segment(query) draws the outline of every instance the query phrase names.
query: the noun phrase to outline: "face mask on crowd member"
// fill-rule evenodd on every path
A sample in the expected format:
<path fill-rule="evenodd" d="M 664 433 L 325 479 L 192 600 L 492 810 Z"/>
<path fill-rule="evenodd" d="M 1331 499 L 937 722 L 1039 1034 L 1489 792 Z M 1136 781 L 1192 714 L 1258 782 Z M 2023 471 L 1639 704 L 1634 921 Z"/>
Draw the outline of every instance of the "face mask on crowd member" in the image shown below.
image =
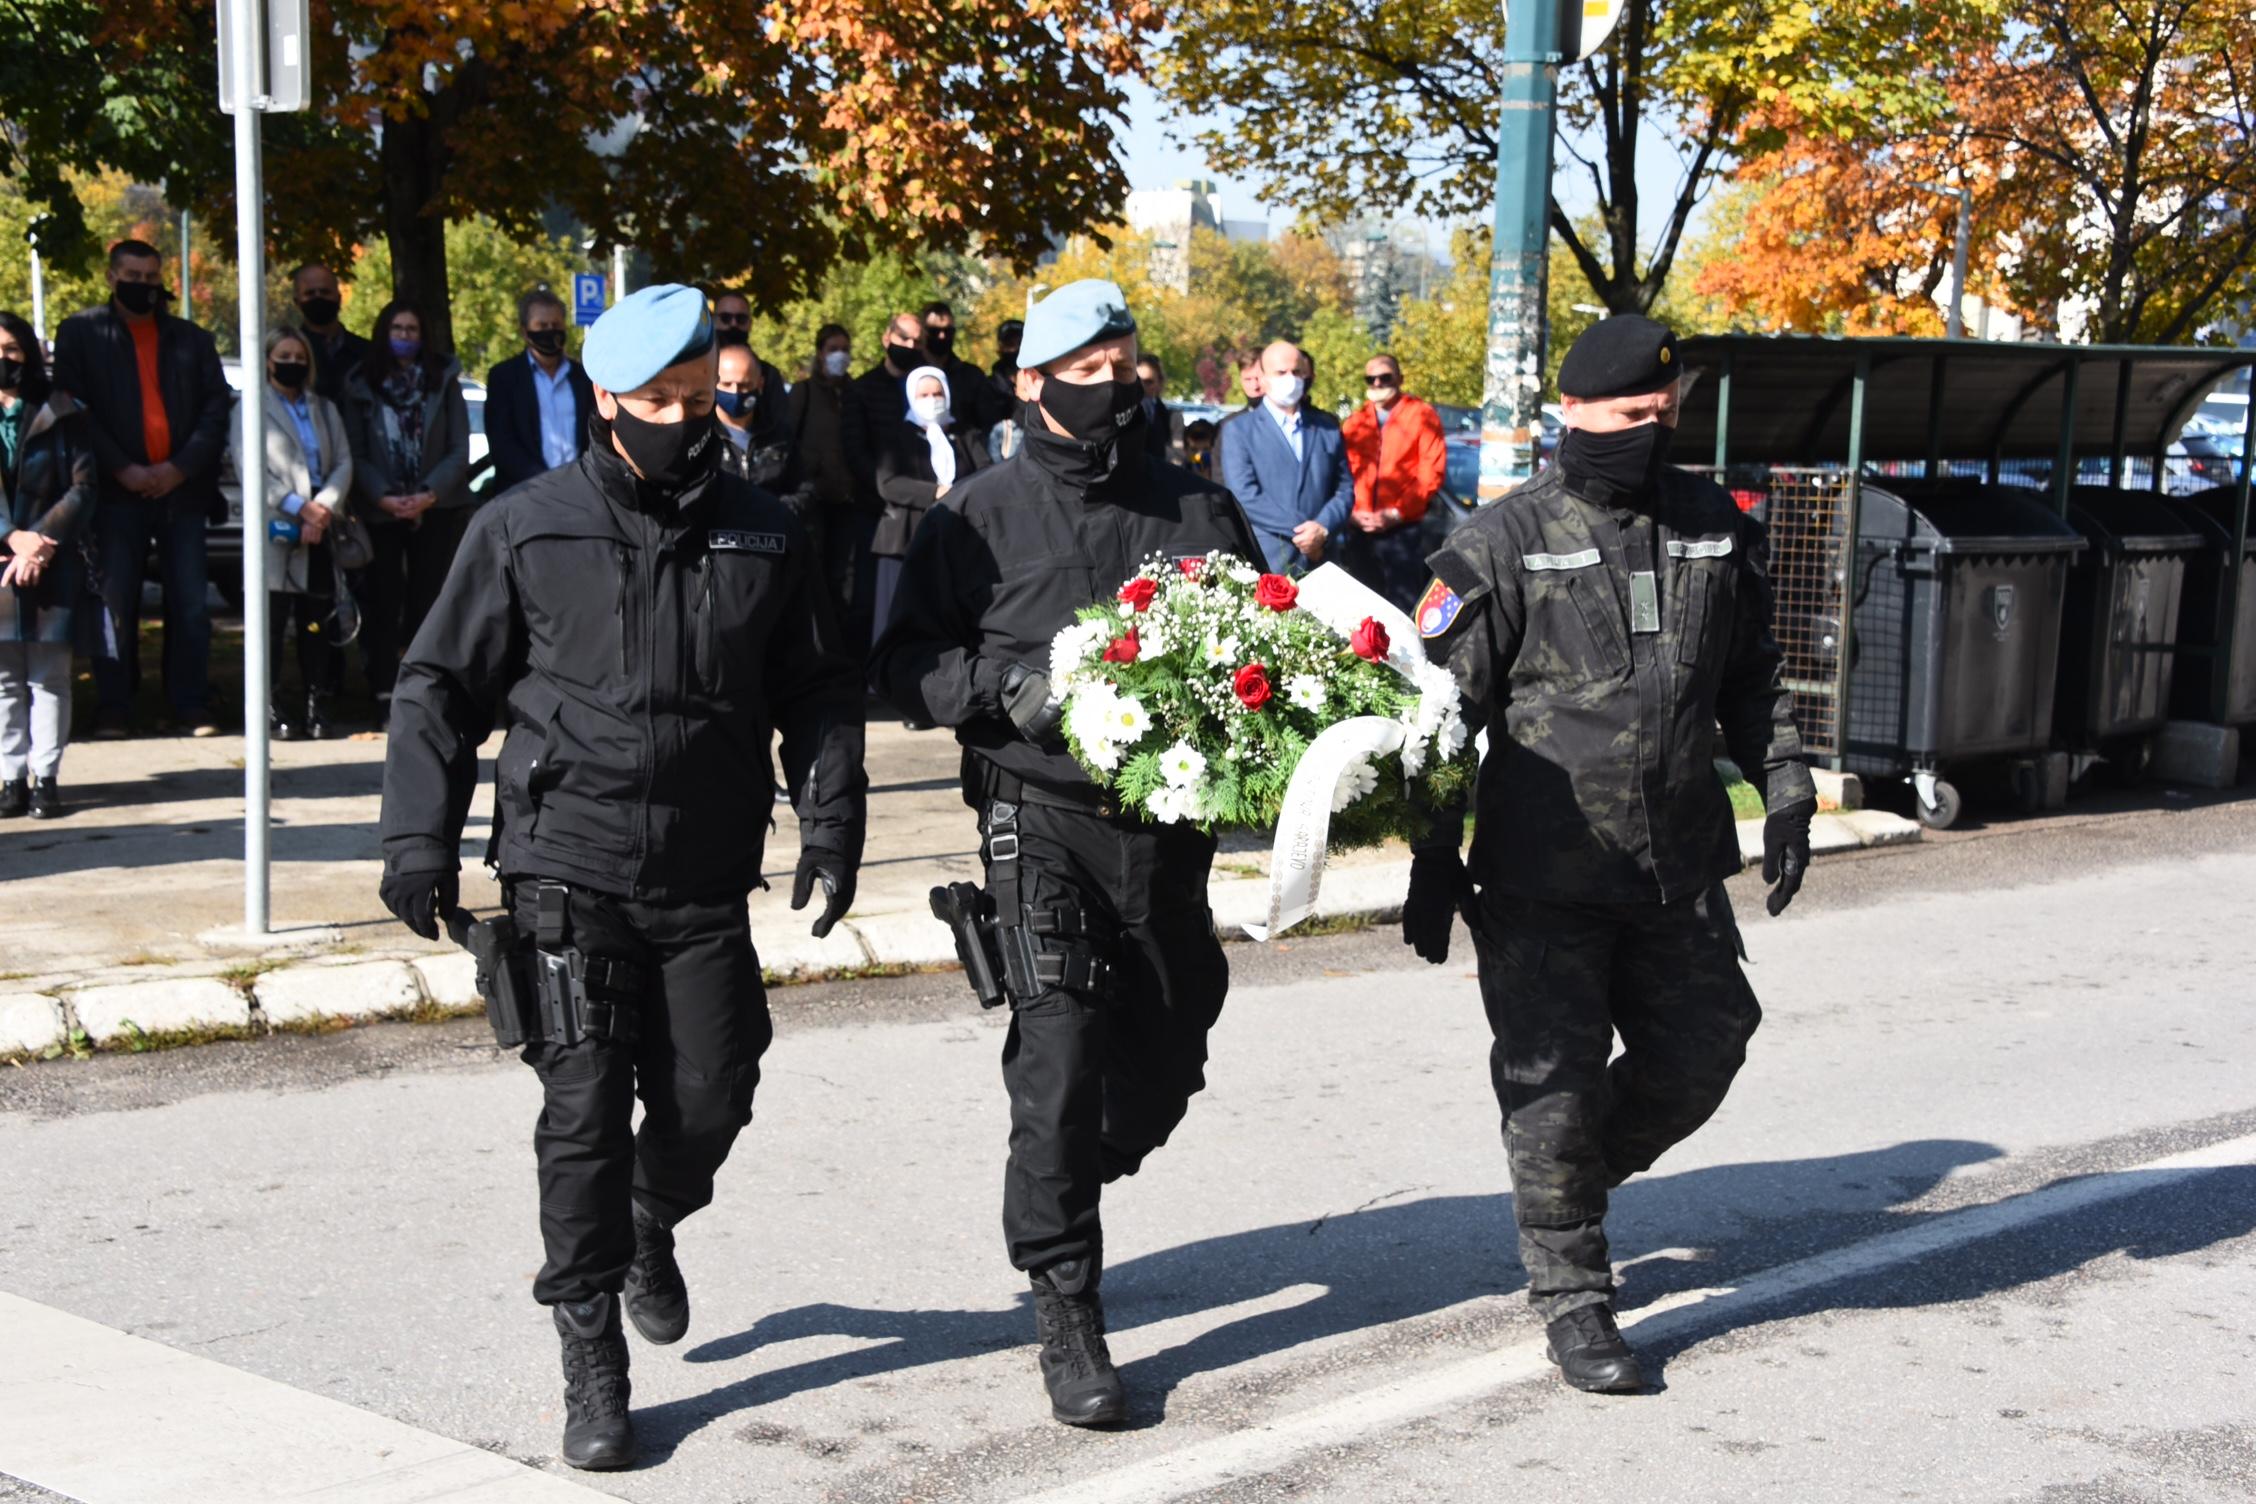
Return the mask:
<path fill-rule="evenodd" d="M 955 330 L 951 317 L 939 315 L 927 315 L 924 327 L 923 346 L 927 355 L 936 362 L 943 362 L 952 355 Z"/>
<path fill-rule="evenodd" d="M 751 355 L 748 343 L 731 344 L 719 341 L 720 330 L 716 329 L 716 340 L 720 347 L 715 394 L 716 407 L 724 420 L 741 429 L 748 422 L 756 409 L 759 398 L 759 374 L 756 361 Z"/>
<path fill-rule="evenodd" d="M 565 311 L 561 304 L 542 298 L 528 298 L 522 309 L 523 334 L 528 347 L 536 356 L 552 362 L 562 355 L 565 347 Z"/>
<path fill-rule="evenodd" d="M 299 269 L 293 280 L 293 294 L 302 322 L 309 328 L 326 330 L 334 327 L 343 308 L 335 276 L 324 266 L 308 265 Z"/>
<path fill-rule="evenodd" d="M 713 318 L 717 343 L 724 347 L 748 344 L 752 316 L 749 302 L 739 294 L 725 293 L 714 301 Z"/>
<path fill-rule="evenodd" d="M 167 295 L 161 281 L 161 261 L 158 257 L 127 254 L 114 257 L 107 271 L 107 277 L 118 306 L 131 315 L 145 317 L 159 310 Z"/>
<path fill-rule="evenodd" d="M 900 315 L 889 325 L 886 334 L 886 363 L 895 376 L 904 377 L 918 365 L 923 363 L 920 342 L 923 327 L 910 315 Z"/>
<path fill-rule="evenodd" d="M 834 379 L 844 378 L 851 369 L 851 353 L 848 347 L 842 344 L 822 352 L 821 367 L 824 375 Z"/>
<path fill-rule="evenodd" d="M 1383 410 L 1391 407 L 1402 394 L 1402 376 L 1387 360 L 1375 359 L 1366 365 L 1364 376 L 1367 398 L 1374 406 Z"/>
<path fill-rule="evenodd" d="M 310 361 L 304 349 L 294 341 L 284 341 L 276 345 L 269 359 L 269 376 L 275 385 L 285 391 L 295 393 L 302 392 L 311 376 Z"/>
<path fill-rule="evenodd" d="M 998 358 L 1004 363 L 1014 367 L 1018 364 L 1018 358 L 1022 342 L 1023 326 L 1019 321 L 1013 320 L 1004 323 L 998 330 L 997 339 Z"/>
<path fill-rule="evenodd" d="M 1035 400 L 1044 413 L 1069 436 L 1106 449 L 1143 419 L 1143 388 L 1136 376 L 1136 342 L 1133 334 L 1094 343 L 1046 365 L 1035 372 Z"/>

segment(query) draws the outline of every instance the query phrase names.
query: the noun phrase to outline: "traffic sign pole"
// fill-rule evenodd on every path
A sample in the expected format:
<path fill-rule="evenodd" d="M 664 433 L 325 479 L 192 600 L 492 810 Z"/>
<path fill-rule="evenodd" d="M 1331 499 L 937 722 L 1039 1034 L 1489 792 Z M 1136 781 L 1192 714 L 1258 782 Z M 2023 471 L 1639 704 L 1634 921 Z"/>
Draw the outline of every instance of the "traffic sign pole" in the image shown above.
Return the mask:
<path fill-rule="evenodd" d="M 1478 498 L 1485 506 L 1533 475 L 1546 339 L 1548 234 L 1555 130 L 1556 81 L 1563 27 L 1561 0 L 1509 0 L 1502 72 L 1502 100 L 1497 153 L 1497 192 L 1483 400 Z"/>
<path fill-rule="evenodd" d="M 261 138 L 263 5 L 260 0 L 221 0 L 232 17 L 233 38 L 250 42 L 232 47 L 234 115 L 239 286 L 239 343 L 241 376 L 239 469 L 242 504 L 245 786 L 244 928 L 249 937 L 264 936 L 270 929 L 269 597 L 267 593 L 264 418 L 264 267 Z"/>

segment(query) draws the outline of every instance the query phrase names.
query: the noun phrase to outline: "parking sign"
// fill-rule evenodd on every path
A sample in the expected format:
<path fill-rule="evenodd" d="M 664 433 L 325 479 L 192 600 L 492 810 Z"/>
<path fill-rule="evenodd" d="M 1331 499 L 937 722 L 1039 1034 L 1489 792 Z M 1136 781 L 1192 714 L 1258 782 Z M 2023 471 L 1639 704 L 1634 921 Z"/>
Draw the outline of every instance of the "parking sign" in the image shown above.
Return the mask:
<path fill-rule="evenodd" d="M 573 287 L 574 321 L 582 326 L 593 325 L 605 310 L 605 278 L 600 274 L 582 273 L 574 276 Z"/>

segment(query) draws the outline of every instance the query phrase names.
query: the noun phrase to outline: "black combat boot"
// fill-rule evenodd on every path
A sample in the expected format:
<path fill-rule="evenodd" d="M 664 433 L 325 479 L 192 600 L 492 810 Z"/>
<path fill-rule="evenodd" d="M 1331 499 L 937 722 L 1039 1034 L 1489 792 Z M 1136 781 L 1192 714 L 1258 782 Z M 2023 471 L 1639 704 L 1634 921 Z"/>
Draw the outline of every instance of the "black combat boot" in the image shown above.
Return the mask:
<path fill-rule="evenodd" d="M 1100 1264 L 1092 1258 L 1061 1261 L 1031 1274 L 1041 1352 L 1038 1360 L 1055 1419 L 1070 1425 L 1089 1427 L 1117 1425 L 1127 1417 L 1126 1390 L 1110 1358 L 1098 1289 Z"/>
<path fill-rule="evenodd" d="M 636 1445 L 629 1414 L 630 1387 L 628 1348 L 620 1321 L 618 1296 L 604 1295 L 589 1301 L 560 1303 L 553 1307 L 555 1325 L 562 1343 L 566 1414 L 560 1457 L 568 1466 L 584 1470 L 615 1470 L 629 1467 L 636 1458 Z"/>
<path fill-rule="evenodd" d="M 310 740 L 324 740 L 331 734 L 326 712 L 327 695 L 319 691 L 309 691 L 306 698 L 305 716 L 302 725 L 304 736 Z"/>
<path fill-rule="evenodd" d="M 674 1255 L 674 1238 L 671 1230 L 637 1203 L 633 1210 L 636 1254 L 625 1279 L 625 1309 L 642 1336 L 653 1344 L 668 1345 L 679 1341 L 686 1333 L 690 1317 L 688 1292 Z"/>
<path fill-rule="evenodd" d="M 30 798 L 28 783 L 23 779 L 10 779 L 0 784 L 0 818 L 13 818 L 23 816 L 29 808 Z"/>
<path fill-rule="evenodd" d="M 29 814 L 32 819 L 42 820 L 60 817 L 64 812 L 64 806 L 57 779 L 50 778 L 32 780 L 29 793 Z"/>
<path fill-rule="evenodd" d="M 1576 1308 L 1550 1322 L 1547 1328 L 1549 1357 L 1559 1366 L 1566 1382 L 1577 1389 L 1597 1393 L 1630 1393 L 1642 1390 L 1646 1383 L 1634 1353 L 1620 1333 L 1609 1305 L 1590 1305 Z"/>

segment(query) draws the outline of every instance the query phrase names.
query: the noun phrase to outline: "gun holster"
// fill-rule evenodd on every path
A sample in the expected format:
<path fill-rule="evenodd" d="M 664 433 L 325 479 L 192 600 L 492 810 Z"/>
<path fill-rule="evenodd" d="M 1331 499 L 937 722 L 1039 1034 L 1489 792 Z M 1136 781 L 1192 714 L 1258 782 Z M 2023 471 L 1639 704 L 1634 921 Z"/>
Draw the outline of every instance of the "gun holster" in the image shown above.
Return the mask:
<path fill-rule="evenodd" d="M 589 954 L 572 943 L 567 908 L 568 890 L 563 884 L 543 881 L 537 885 L 537 927 L 532 958 L 532 991 L 537 1013 L 538 1039 L 568 1047 L 589 1038 L 632 1044 L 639 1036 L 639 1015 L 635 1006 L 648 986 L 647 974 L 639 964 L 622 958 Z"/>
<path fill-rule="evenodd" d="M 997 1006 L 1005 1001 L 1001 954 L 992 904 L 978 887 L 965 881 L 931 888 L 930 901 L 933 915 L 951 928 L 957 955 L 983 1009 Z"/>
<path fill-rule="evenodd" d="M 498 1045 L 515 1049 L 542 1033 L 537 1005 L 530 952 L 513 918 L 506 912 L 489 919 L 477 920 L 466 911 L 457 910 L 447 916 L 448 936 L 471 955 L 475 963 L 476 985 Z"/>
<path fill-rule="evenodd" d="M 1103 951 L 1106 947 L 1078 904 L 1068 901 L 1042 908 L 1027 901 L 1018 825 L 1025 789 L 999 782 L 983 806 L 984 852 L 990 886 L 984 895 L 967 884 L 954 884 L 980 903 L 979 951 L 987 976 L 984 984 L 968 959 L 965 964 L 986 1007 L 1005 999 L 1029 1003 L 1053 988 L 1101 995 L 1112 987 L 1116 973 Z M 965 931 L 958 931 L 959 957 L 965 953 Z M 943 890 L 934 890 L 935 913 L 939 913 Z"/>

